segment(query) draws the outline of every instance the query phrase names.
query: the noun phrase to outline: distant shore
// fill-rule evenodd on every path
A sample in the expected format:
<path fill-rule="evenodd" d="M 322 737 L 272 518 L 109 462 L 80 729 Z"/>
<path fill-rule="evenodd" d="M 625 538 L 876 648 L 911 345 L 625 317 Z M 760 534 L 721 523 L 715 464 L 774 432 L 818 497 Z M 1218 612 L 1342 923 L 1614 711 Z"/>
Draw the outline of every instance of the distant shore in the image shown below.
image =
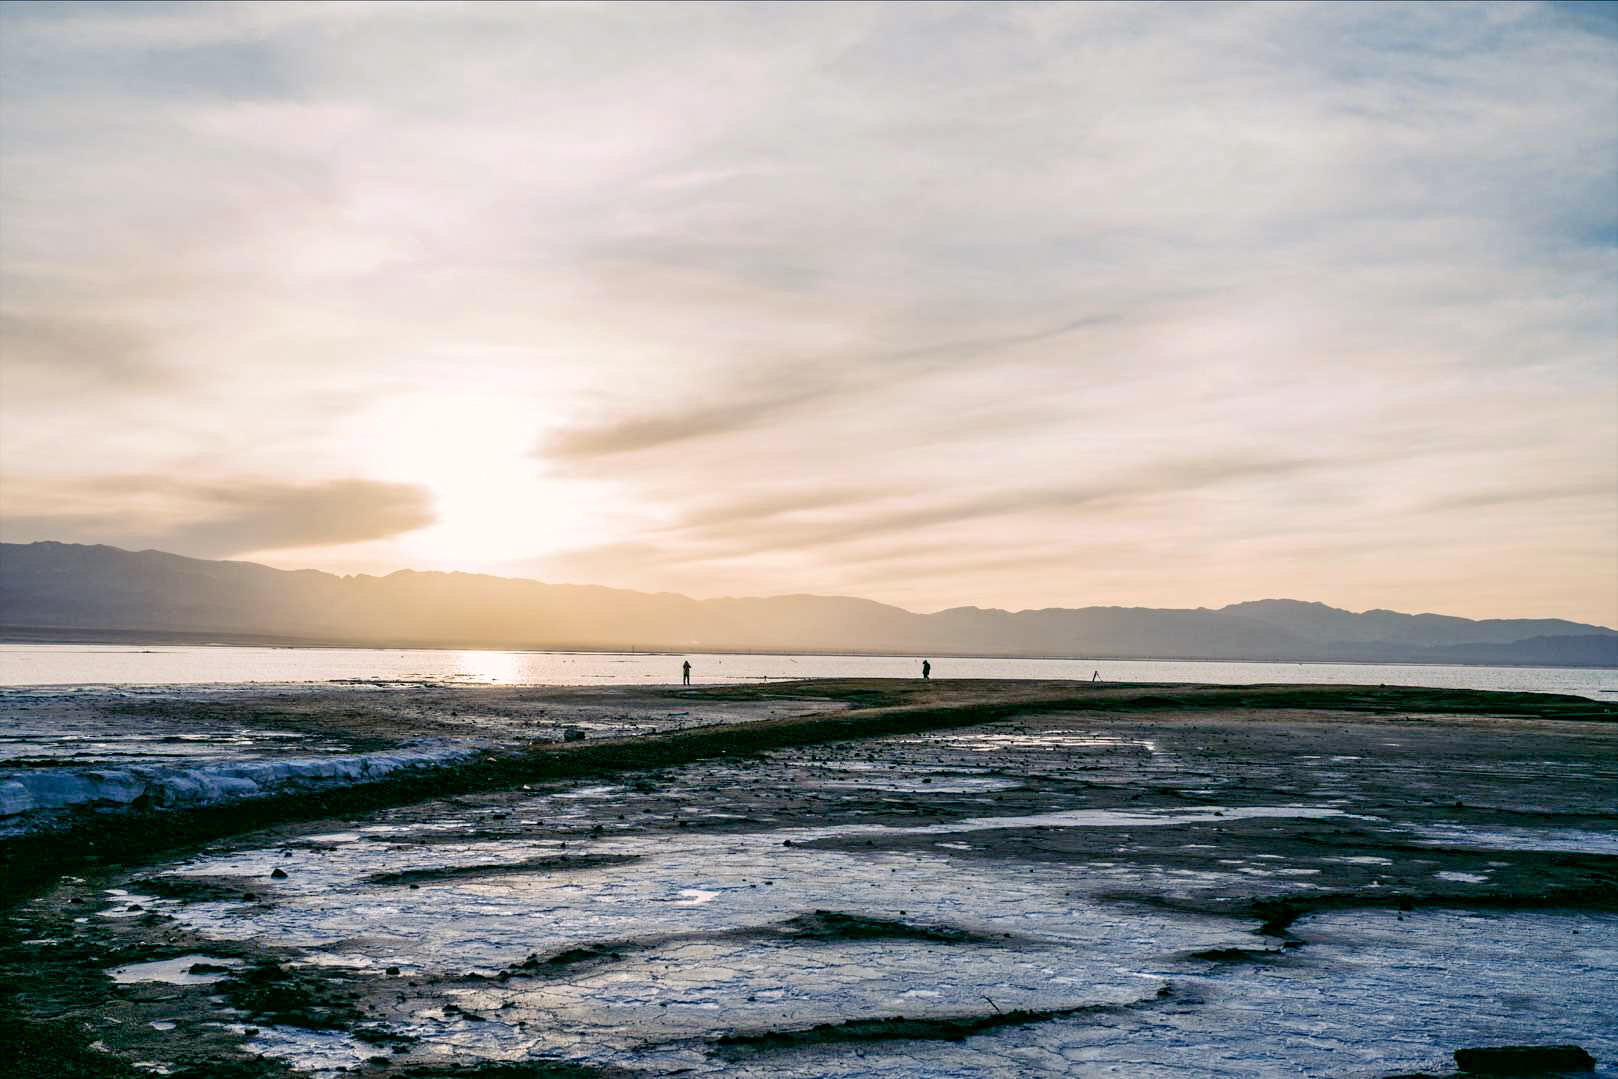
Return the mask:
<path fill-rule="evenodd" d="M 635 648 L 593 644 L 516 644 L 476 639 L 412 640 L 323 638 L 243 633 L 218 633 L 137 629 L 117 630 L 0 626 L 0 647 L 9 644 L 147 645 L 157 647 L 205 647 L 216 646 L 273 649 L 411 651 L 477 651 L 531 654 L 628 655 L 683 656 L 687 655 L 808 657 L 817 656 L 906 659 L 922 656 L 923 651 L 839 649 L 817 650 L 754 648 L 739 645 Z M 1436 657 L 1343 658 L 1307 653 L 1282 653 L 1266 656 L 1081 652 L 1057 653 L 934 650 L 925 654 L 936 658 L 1059 661 L 1274 664 L 1425 667 L 1436 666 L 1587 670 L 1618 670 L 1618 662 L 1528 662 Z"/>

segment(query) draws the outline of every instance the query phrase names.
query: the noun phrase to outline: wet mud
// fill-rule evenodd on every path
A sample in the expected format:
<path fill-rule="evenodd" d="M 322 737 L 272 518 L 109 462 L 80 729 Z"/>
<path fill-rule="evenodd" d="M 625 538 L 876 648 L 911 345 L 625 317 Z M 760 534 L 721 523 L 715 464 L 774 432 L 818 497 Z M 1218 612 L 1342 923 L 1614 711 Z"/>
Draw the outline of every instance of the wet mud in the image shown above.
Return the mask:
<path fill-rule="evenodd" d="M 1355 1077 L 1452 1074 L 1456 1049 L 1577 1043 L 1601 1076 L 1618 1075 L 1618 1007 L 1618 732 L 1612 707 L 1578 699 L 1355 687 L 1147 687 L 870 681 L 589 697 L 593 716 L 703 714 L 704 724 L 623 737 L 511 744 L 475 762 L 317 798 L 119 819 L 86 817 L 51 838 L 12 843 L 10 906 L 0 916 L 0 1052 L 11 1075 L 752 1075 L 1309 1075 Z M 540 693 L 423 690 L 377 709 L 342 708 L 324 728 L 319 700 L 281 702 L 276 724 L 306 723 L 333 738 L 406 737 L 401 716 L 454 725 L 478 714 L 545 715 L 559 730 L 580 720 Z M 240 723 L 242 700 L 187 721 Z"/>
<path fill-rule="evenodd" d="M 476 865 L 377 873 L 365 878 L 366 883 L 383 885 L 416 884 L 441 881 L 496 877 L 508 875 L 578 871 L 606 866 L 619 866 L 639 861 L 640 857 L 632 855 L 560 855 L 552 857 L 534 858 L 519 862 Z"/>

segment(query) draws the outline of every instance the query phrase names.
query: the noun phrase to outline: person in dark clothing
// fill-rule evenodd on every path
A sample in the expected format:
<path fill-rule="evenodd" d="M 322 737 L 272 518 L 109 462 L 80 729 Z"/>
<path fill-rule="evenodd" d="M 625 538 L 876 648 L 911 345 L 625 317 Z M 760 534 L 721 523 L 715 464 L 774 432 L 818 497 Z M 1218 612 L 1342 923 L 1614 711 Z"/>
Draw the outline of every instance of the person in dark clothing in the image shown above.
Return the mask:
<path fill-rule="evenodd" d="M 691 684 L 691 665 L 688 659 L 682 664 L 682 684 L 688 686 Z"/>
<path fill-rule="evenodd" d="M 924 660 L 922 664 L 922 676 L 923 680 L 929 680 L 931 667 L 930 661 Z"/>

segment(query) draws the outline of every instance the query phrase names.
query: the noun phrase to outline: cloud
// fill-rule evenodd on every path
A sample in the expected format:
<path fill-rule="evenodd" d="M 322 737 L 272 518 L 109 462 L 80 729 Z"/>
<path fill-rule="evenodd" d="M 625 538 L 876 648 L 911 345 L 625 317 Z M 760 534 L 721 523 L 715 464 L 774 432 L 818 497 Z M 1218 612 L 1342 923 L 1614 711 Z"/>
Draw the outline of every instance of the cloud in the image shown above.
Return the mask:
<path fill-rule="evenodd" d="M 1585 482 L 1573 482 L 1547 485 L 1531 482 L 1518 487 L 1496 486 L 1455 494 L 1433 500 L 1428 507 L 1436 511 L 1501 507 L 1519 507 L 1523 505 L 1570 500 L 1589 500 L 1610 508 L 1615 494 L 1612 484 L 1604 479 Z"/>
<path fill-rule="evenodd" d="M 680 518 L 679 525 L 684 528 L 719 528 L 835 508 L 847 508 L 867 503 L 881 496 L 883 492 L 867 488 L 844 486 L 812 488 L 779 487 L 742 496 L 704 503 L 685 512 Z"/>
<path fill-rule="evenodd" d="M 1000 518 L 1021 518 L 1027 527 L 1042 514 L 1072 515 L 1175 497 L 1188 492 L 1246 480 L 1285 476 L 1319 465 L 1298 458 L 1162 461 L 1147 467 L 1124 467 L 1101 479 L 1086 483 L 1011 487 L 1004 490 L 941 499 L 924 494 L 894 501 L 905 503 L 888 509 L 869 508 L 868 499 L 851 507 L 850 499 L 828 499 L 822 504 L 846 510 L 833 515 L 815 514 L 816 506 L 808 502 L 792 507 L 805 513 L 787 514 L 784 506 L 749 518 L 733 517 L 712 521 L 699 514 L 683 523 L 696 525 L 701 539 L 730 542 L 733 555 L 751 548 L 775 551 L 856 544 L 884 536 L 934 534 L 960 524 Z"/>
<path fill-rule="evenodd" d="M 177 375 L 153 356 L 154 332 L 151 328 L 102 316 L 62 312 L 49 313 L 0 310 L 0 387 L 7 396 L 37 404 L 44 401 L 59 406 L 63 399 L 158 391 L 173 386 Z"/>
<path fill-rule="evenodd" d="M 773 420 L 777 415 L 825 395 L 823 391 L 807 387 L 785 387 L 773 389 L 745 390 L 728 393 L 722 401 L 695 403 L 678 408 L 611 421 L 598 426 L 577 426 L 563 429 L 546 440 L 536 454 L 548 460 L 589 459 L 648 450 L 695 439 L 754 428 Z"/>
<path fill-rule="evenodd" d="M 900 384 L 910 384 L 936 370 L 947 370 L 953 366 L 982 366 L 990 356 L 1019 346 L 1051 341 L 1112 322 L 1113 316 L 1095 315 L 1030 330 L 1014 330 L 992 336 L 930 342 L 884 352 L 880 350 L 823 361 L 750 366 L 738 385 L 721 374 L 719 383 L 701 388 L 706 397 L 718 397 L 670 409 L 656 409 L 595 424 L 574 424 L 550 435 L 535 451 L 535 456 L 551 461 L 583 460 L 655 449 L 672 444 L 768 426 L 808 406 L 839 407 Z"/>
<path fill-rule="evenodd" d="M 107 544 L 129 548 L 156 548 L 199 557 L 223 557 L 288 548 L 335 546 L 389 537 L 428 526 L 435 520 L 428 491 L 416 486 L 350 479 L 313 484 L 288 484 L 260 481 L 233 483 L 189 483 L 160 477 L 123 476 L 54 485 L 48 496 L 26 491 L 7 499 L 8 511 L 0 523 L 9 542 L 45 539 Z M 45 503 L 46 512 L 29 512 L 29 502 Z"/>

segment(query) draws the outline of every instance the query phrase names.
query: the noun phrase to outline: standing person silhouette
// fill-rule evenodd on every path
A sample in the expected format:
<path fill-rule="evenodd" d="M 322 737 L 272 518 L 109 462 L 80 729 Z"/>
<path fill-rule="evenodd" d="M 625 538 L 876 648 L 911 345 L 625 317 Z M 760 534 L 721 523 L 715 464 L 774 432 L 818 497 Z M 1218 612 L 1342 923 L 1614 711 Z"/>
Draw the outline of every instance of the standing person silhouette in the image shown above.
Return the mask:
<path fill-rule="evenodd" d="M 922 676 L 923 680 L 930 680 L 930 675 L 931 665 L 929 660 L 924 660 L 922 664 Z"/>
<path fill-rule="evenodd" d="M 682 663 L 682 684 L 688 686 L 691 684 L 691 665 L 688 659 Z"/>

